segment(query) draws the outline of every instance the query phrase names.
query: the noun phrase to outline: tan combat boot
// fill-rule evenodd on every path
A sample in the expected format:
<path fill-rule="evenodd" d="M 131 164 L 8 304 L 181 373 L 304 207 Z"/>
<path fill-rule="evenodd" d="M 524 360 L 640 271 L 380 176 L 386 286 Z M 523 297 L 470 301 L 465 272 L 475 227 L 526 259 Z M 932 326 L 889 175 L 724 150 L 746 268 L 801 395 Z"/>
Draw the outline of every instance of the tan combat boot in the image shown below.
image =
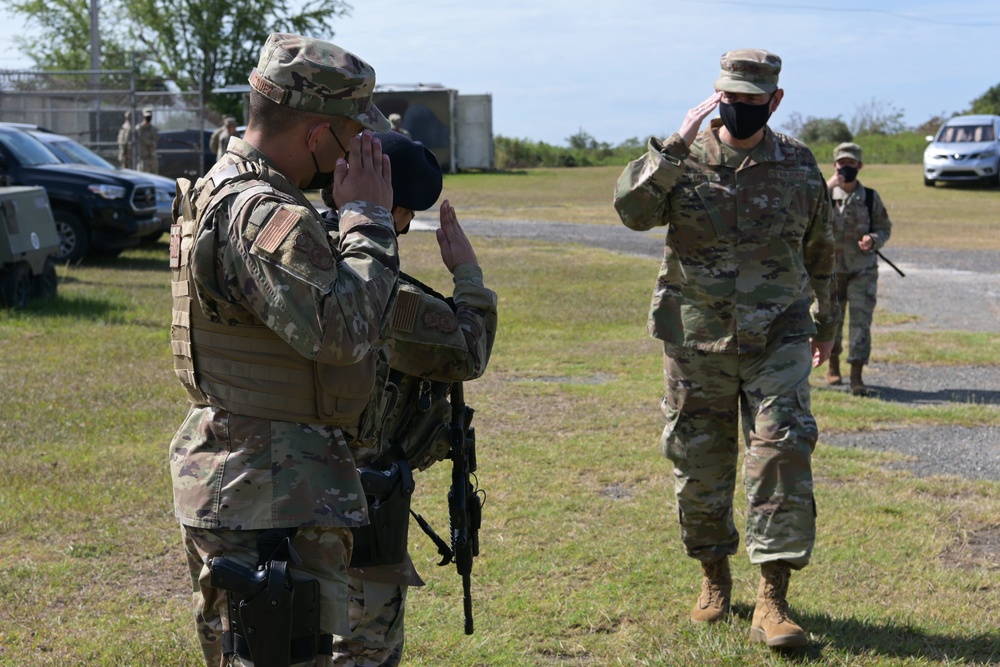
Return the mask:
<path fill-rule="evenodd" d="M 703 575 L 702 588 L 697 602 L 691 613 L 691 619 L 696 622 L 714 623 L 722 620 L 729 612 L 732 587 L 732 580 L 728 557 L 725 557 L 713 563 L 702 563 Z"/>
<path fill-rule="evenodd" d="M 840 385 L 842 382 L 842 377 L 840 368 L 839 355 L 831 354 L 831 355 L 828 361 L 828 370 L 826 376 L 826 380 L 829 385 Z"/>
<path fill-rule="evenodd" d="M 761 567 L 761 579 L 758 589 L 750 636 L 752 641 L 765 643 L 770 647 L 802 647 L 808 645 L 807 633 L 790 618 L 786 596 L 790 577 L 790 566 L 786 563 L 777 561 L 765 563 Z"/>
<path fill-rule="evenodd" d="M 862 378 L 863 364 L 854 362 L 851 362 L 851 368 L 850 387 L 852 396 L 869 396 L 869 390 L 864 384 Z"/>

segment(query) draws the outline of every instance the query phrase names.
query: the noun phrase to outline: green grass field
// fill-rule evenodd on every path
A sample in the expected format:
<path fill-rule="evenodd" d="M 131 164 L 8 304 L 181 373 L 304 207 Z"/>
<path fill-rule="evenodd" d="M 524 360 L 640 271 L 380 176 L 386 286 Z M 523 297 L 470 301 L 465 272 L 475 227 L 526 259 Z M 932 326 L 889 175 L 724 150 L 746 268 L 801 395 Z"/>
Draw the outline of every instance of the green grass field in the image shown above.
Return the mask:
<path fill-rule="evenodd" d="M 620 225 L 612 205 L 615 183 L 622 169 L 618 167 L 595 167 L 584 169 L 540 169 L 493 173 L 476 173 L 449 175 L 445 177 L 445 194 L 457 208 L 460 217 L 517 220 L 560 221 Z M 894 223 L 892 245 L 926 247 L 1000 249 L 1000 189 L 974 186 L 939 185 L 931 189 L 923 186 L 921 166 L 912 164 L 893 165 L 873 164 L 864 166 L 858 179 L 879 191 Z M 826 177 L 833 173 L 832 165 L 820 163 Z"/>
<path fill-rule="evenodd" d="M 720 627 L 694 627 L 686 618 L 698 591 L 698 565 L 685 557 L 679 539 L 668 464 L 658 453 L 661 348 L 644 334 L 646 307 L 659 262 L 575 246 L 521 241 L 474 239 L 489 285 L 500 294 L 500 330 L 487 376 L 467 386 L 466 399 L 476 410 L 480 485 L 486 492 L 481 554 L 472 573 L 476 633 L 462 634 L 461 582 L 452 568 L 436 568 L 436 550 L 415 527 L 411 534 L 413 557 L 429 585 L 410 594 L 406 664 L 418 666 L 693 665 L 983 665 L 1000 663 L 1000 483 L 941 477 L 920 479 L 885 466 L 901 456 L 819 445 L 814 457 L 819 533 L 813 564 L 791 579 L 792 610 L 814 640 L 805 653 L 786 656 L 747 642 L 756 576 L 742 553 L 735 559 L 734 618 Z M 0 666 L 95 665 L 197 665 L 200 658 L 189 612 L 190 594 L 172 507 L 166 448 L 186 409 L 183 391 L 172 372 L 169 343 L 170 295 L 165 242 L 156 247 L 60 270 L 59 299 L 18 312 L 0 311 L 0 480 Z M 617 168 L 450 176 L 445 189 L 461 216 L 615 222 L 609 205 Z M 917 169 L 872 166 L 870 182 L 887 197 L 900 245 L 996 248 L 1000 191 L 922 187 Z M 921 424 L 1000 425 L 1000 409 L 975 405 L 913 406 L 854 398 L 839 392 L 815 392 L 814 409 L 823 432 Z M 918 363 L 996 365 L 1000 359 L 1000 335 L 934 335 L 940 346 L 893 329 L 891 319 L 878 330 L 873 347 Z M 430 234 L 411 233 L 401 242 L 405 269 L 443 290 L 449 283 Z M 440 465 L 419 475 L 414 509 L 445 531 L 448 466 Z"/>

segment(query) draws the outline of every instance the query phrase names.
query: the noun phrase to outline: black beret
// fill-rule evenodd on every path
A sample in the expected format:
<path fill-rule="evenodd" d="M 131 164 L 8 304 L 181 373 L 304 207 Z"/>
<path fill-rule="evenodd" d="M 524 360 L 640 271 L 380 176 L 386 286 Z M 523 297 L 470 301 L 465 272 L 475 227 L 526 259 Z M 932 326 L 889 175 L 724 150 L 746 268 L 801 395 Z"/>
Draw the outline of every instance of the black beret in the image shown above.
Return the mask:
<path fill-rule="evenodd" d="M 391 164 L 393 195 L 393 205 L 415 211 L 423 211 L 432 207 L 440 195 L 443 185 L 441 168 L 434 154 L 419 141 L 414 141 L 401 133 L 390 131 L 373 135 L 381 140 L 383 153 L 389 156 Z"/>

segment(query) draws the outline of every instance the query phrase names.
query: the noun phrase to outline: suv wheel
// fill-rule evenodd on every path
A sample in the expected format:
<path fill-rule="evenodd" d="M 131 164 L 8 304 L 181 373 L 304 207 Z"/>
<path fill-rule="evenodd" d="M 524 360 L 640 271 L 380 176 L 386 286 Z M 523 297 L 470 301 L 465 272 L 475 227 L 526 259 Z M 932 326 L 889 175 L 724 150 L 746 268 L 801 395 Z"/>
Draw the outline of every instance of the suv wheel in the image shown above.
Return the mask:
<path fill-rule="evenodd" d="M 989 180 L 989 184 L 994 187 L 1000 187 L 1000 160 L 998 160 L 997 166 L 995 169 L 994 174 Z"/>
<path fill-rule="evenodd" d="M 85 256 L 89 249 L 89 241 L 86 228 L 77 216 L 70 212 L 62 210 L 54 210 L 53 215 L 59 239 L 59 247 L 55 257 L 58 262 L 77 262 Z"/>
<path fill-rule="evenodd" d="M 30 279 L 28 267 L 24 262 L 15 265 L 2 276 L 1 290 L 3 303 L 7 306 L 13 308 L 23 308 L 27 305 L 30 292 Z"/>
<path fill-rule="evenodd" d="M 934 187 L 935 185 L 935 180 L 924 177 L 923 182 L 924 180 L 924 185 L 928 187 Z"/>

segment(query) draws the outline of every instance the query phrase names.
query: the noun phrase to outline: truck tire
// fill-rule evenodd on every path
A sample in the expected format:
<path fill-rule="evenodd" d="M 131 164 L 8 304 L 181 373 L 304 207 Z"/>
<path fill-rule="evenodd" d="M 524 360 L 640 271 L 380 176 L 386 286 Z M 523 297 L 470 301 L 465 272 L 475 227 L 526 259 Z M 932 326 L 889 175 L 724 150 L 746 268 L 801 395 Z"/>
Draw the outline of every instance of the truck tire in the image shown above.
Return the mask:
<path fill-rule="evenodd" d="M 27 305 L 30 294 L 30 278 L 28 266 L 23 262 L 15 265 L 3 274 L 0 289 L 4 306 L 12 308 L 23 308 Z"/>
<path fill-rule="evenodd" d="M 34 282 L 35 294 L 42 299 L 47 301 L 52 300 L 56 297 L 57 293 L 58 278 L 56 271 L 55 261 L 50 256 L 46 261 L 41 275 L 35 277 Z"/>
<path fill-rule="evenodd" d="M 86 256 L 90 245 L 86 227 L 80 219 L 73 213 L 60 209 L 55 209 L 53 214 L 59 239 L 59 246 L 55 256 L 57 262 L 78 262 Z"/>

